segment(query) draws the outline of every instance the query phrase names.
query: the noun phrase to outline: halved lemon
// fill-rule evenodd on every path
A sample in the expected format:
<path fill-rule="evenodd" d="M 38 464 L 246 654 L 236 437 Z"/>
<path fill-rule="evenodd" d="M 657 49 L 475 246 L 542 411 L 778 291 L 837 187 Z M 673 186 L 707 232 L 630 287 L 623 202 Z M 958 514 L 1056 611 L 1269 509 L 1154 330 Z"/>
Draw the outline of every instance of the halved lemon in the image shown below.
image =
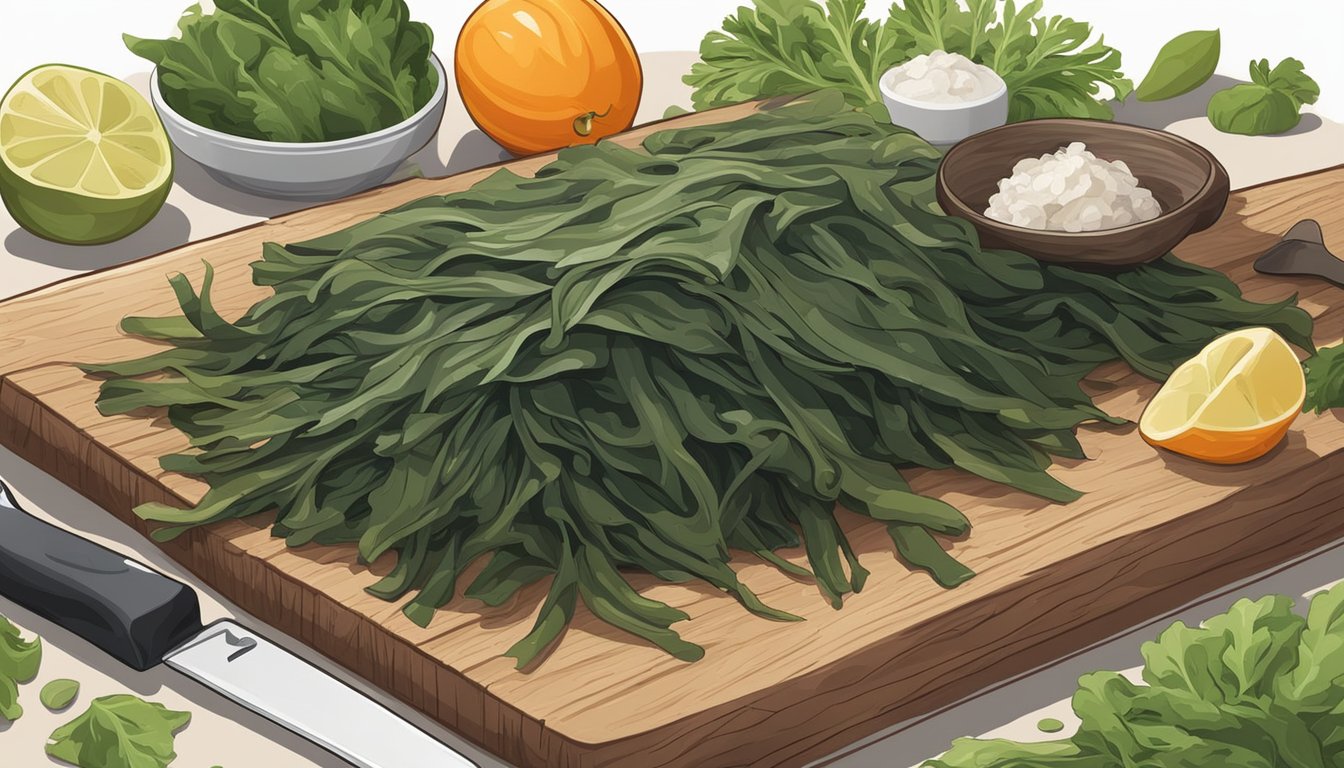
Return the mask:
<path fill-rule="evenodd" d="M 0 100 L 0 197 L 20 226 L 43 238 L 65 243 L 90 244 L 118 240 L 146 225 L 161 208 L 172 185 L 172 153 L 165 131 L 149 103 L 127 83 L 97 72 L 66 65 L 45 65 L 26 72 Z"/>
<path fill-rule="evenodd" d="M 1199 354 L 1176 369 L 1142 414 L 1138 425 L 1143 438 L 1151 444 L 1204 461 L 1223 464 L 1239 463 L 1259 458 L 1280 442 L 1303 407 L 1306 389 L 1302 366 L 1287 342 L 1269 328 L 1251 328 L 1228 333 L 1209 343 Z"/>

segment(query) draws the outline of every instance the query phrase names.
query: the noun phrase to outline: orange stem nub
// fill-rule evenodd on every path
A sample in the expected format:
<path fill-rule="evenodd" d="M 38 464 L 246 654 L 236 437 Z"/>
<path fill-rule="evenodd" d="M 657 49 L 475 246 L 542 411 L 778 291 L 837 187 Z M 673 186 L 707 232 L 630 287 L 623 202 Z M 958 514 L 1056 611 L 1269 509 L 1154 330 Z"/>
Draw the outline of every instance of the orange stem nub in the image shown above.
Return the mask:
<path fill-rule="evenodd" d="M 600 113 L 593 111 L 588 112 L 575 118 L 573 122 L 573 130 L 578 136 L 585 137 L 589 136 L 592 131 L 592 125 L 594 119 L 606 117 L 613 110 L 610 104 L 607 109 Z"/>

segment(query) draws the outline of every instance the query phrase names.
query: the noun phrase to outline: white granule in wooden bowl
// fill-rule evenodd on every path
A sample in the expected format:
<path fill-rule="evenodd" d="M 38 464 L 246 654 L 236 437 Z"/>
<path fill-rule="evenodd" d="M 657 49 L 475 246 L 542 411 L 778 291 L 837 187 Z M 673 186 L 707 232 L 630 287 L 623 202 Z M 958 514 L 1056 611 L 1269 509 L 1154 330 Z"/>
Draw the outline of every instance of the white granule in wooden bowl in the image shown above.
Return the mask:
<path fill-rule="evenodd" d="M 1124 161 L 1108 161 L 1097 157 L 1081 142 L 1074 142 L 1054 153 L 1021 160 L 1014 165 L 1011 176 L 1000 180 L 997 193 L 991 196 L 984 216 L 1012 225 L 1039 230 L 1078 232 L 1111 229 L 1153 219 L 1162 213 L 1161 208 L 1149 189 L 1142 186 Z"/>

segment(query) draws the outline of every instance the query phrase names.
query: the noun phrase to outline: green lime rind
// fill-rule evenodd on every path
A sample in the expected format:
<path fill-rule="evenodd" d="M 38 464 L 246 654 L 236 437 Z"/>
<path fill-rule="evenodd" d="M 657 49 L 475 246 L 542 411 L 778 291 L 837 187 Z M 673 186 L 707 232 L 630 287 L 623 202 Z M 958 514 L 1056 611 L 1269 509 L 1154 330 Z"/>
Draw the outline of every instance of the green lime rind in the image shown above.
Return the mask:
<path fill-rule="evenodd" d="M 122 199 L 93 198 L 69 190 L 58 190 L 36 184 L 17 175 L 0 156 L 0 197 L 9 213 L 23 229 L 46 240 L 73 245 L 95 245 L 120 240 L 143 228 L 161 210 L 171 189 L 171 174 L 161 187 L 146 195 Z"/>

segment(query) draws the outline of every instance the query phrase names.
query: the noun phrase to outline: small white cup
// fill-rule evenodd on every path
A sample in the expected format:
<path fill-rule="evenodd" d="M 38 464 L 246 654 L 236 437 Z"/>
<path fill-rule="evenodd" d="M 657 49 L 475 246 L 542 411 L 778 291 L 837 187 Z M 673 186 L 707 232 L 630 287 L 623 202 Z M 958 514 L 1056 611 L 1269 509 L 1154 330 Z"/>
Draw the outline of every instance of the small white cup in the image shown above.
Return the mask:
<path fill-rule="evenodd" d="M 889 76 L 894 67 L 879 78 L 879 88 L 893 123 L 909 129 L 931 144 L 942 146 L 954 144 L 972 135 L 1006 124 L 1008 111 L 1008 87 L 1000 81 L 999 89 L 982 98 L 970 102 L 938 103 L 917 101 L 893 93 L 889 86 Z"/>

